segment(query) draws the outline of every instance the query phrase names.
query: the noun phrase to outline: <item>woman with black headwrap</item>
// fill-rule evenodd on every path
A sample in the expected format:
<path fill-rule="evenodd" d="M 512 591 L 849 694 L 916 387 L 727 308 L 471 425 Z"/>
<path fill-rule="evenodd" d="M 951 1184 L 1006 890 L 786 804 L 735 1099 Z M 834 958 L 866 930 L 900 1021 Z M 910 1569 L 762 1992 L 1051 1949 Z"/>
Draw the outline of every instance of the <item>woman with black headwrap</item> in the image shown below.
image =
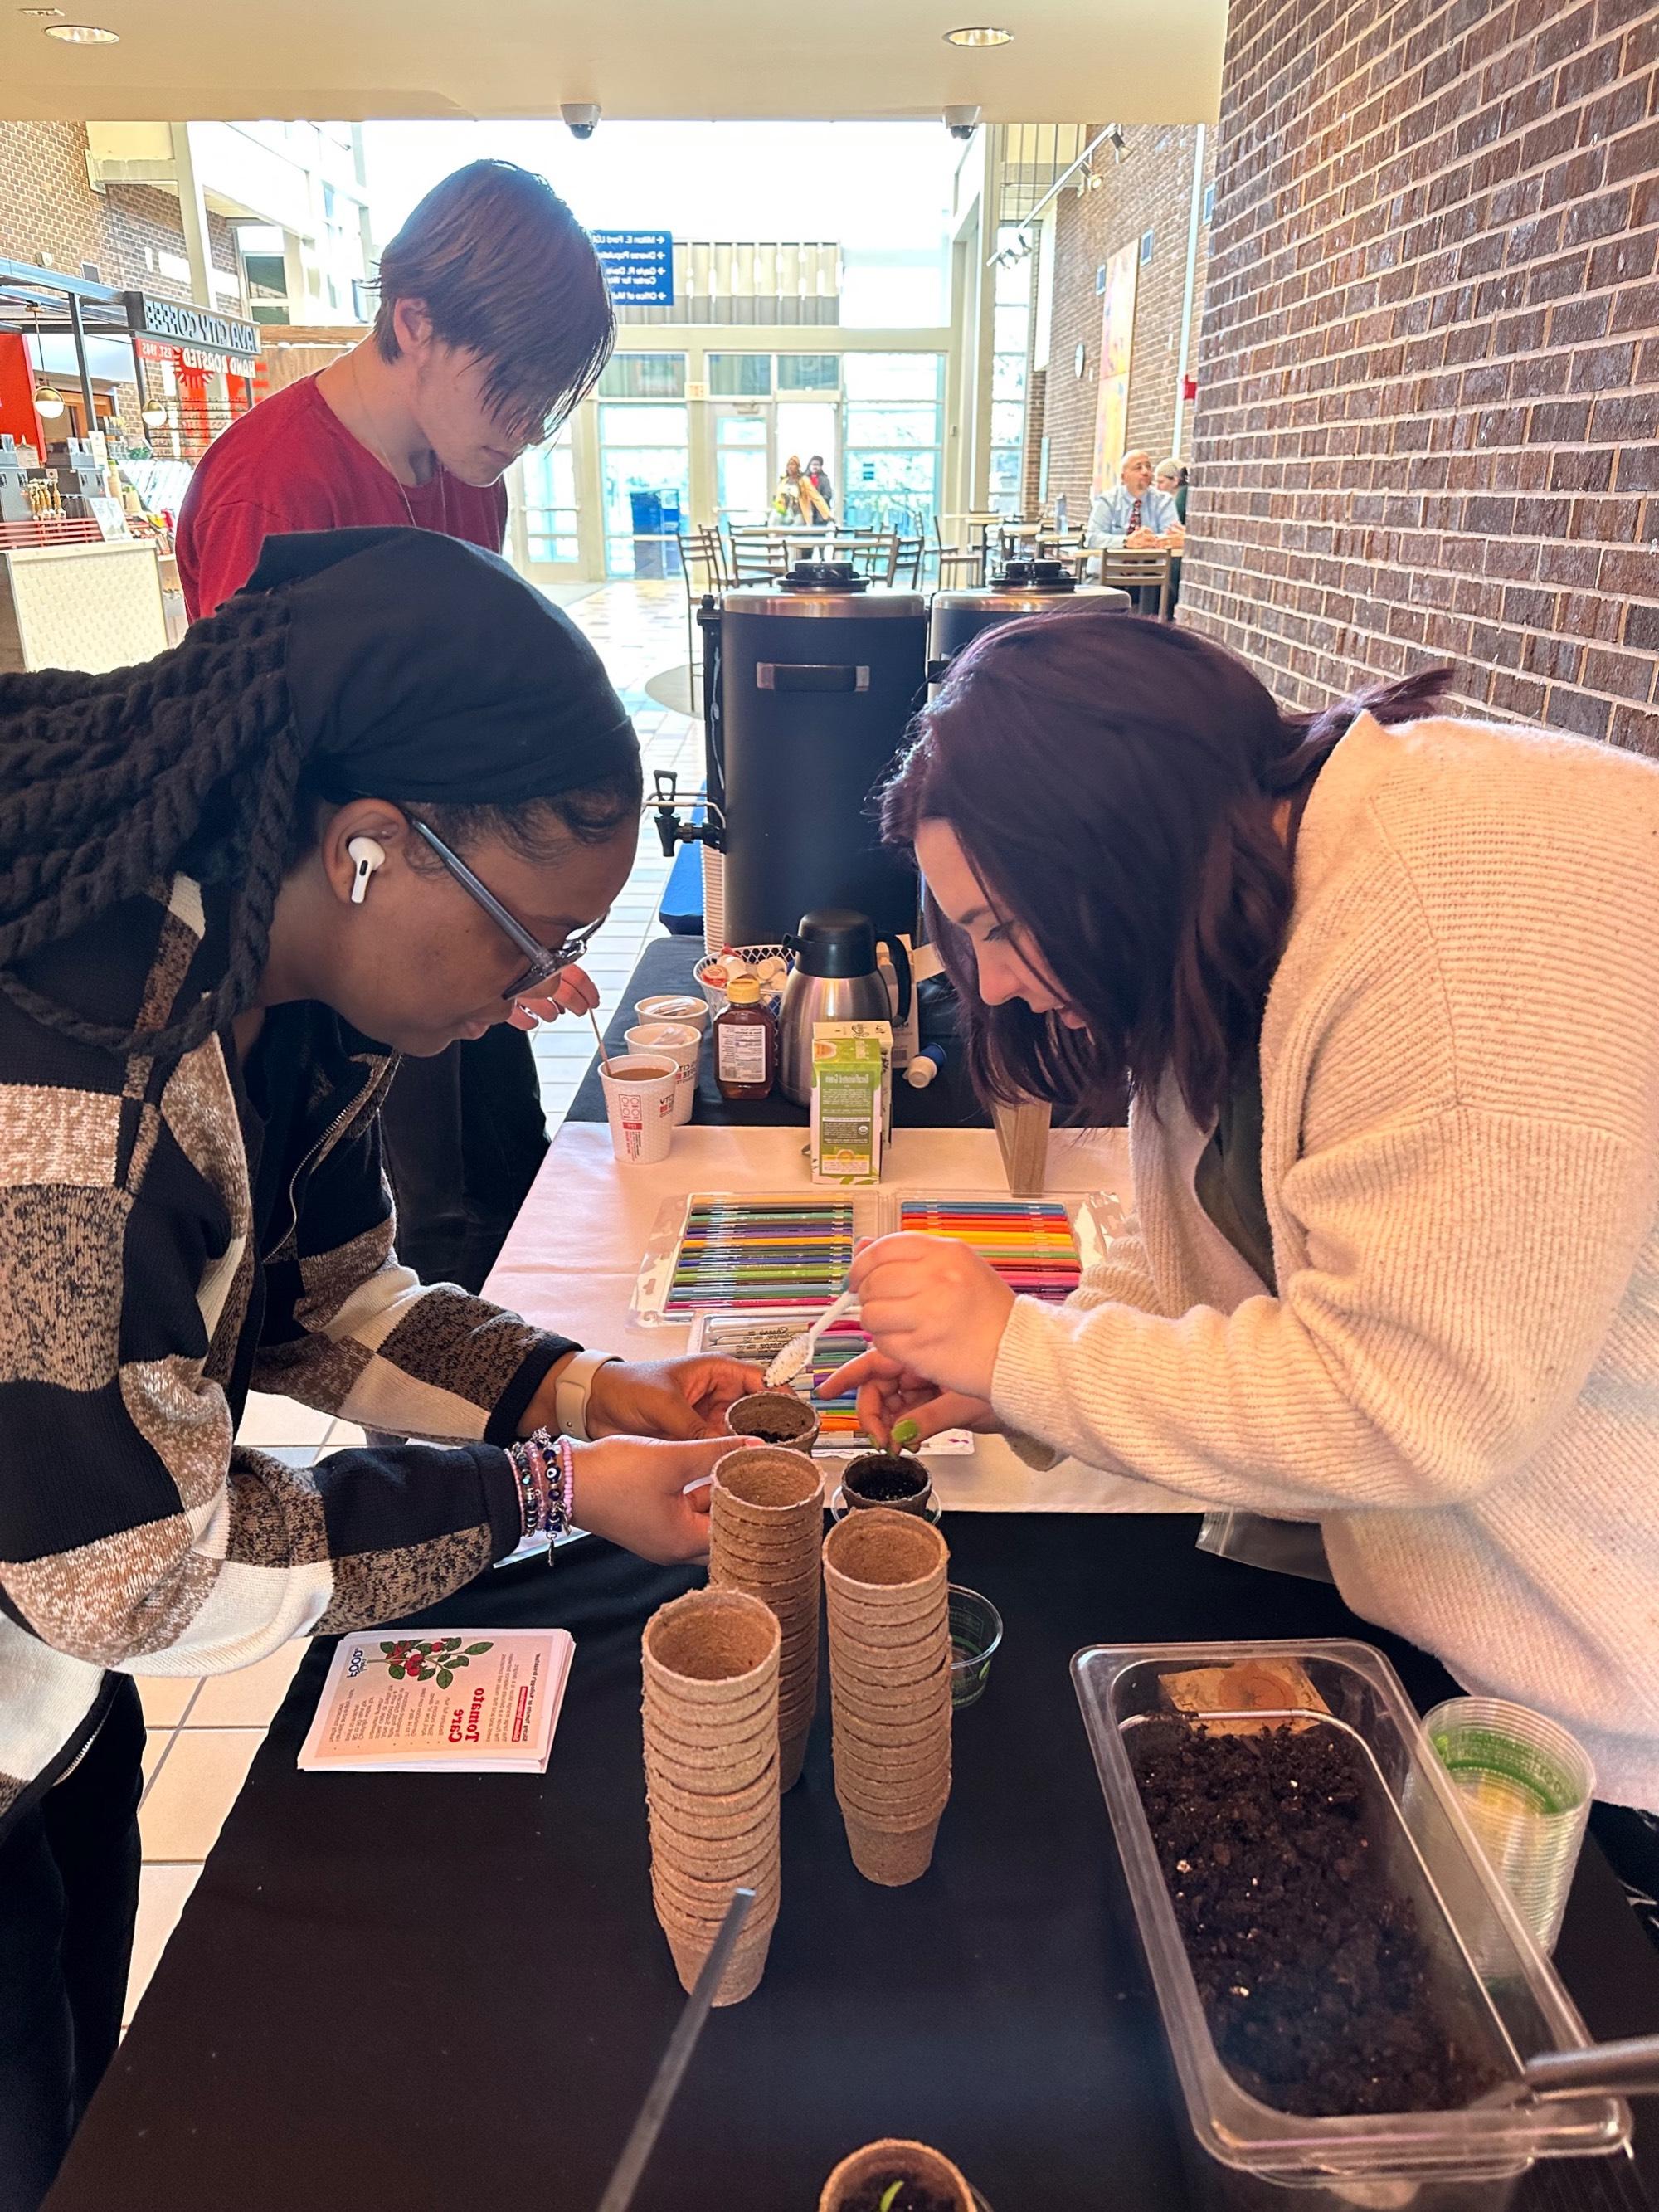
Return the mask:
<path fill-rule="evenodd" d="M 591 645 L 495 557 L 427 532 L 370 529 L 272 540 L 250 587 L 154 664 L 108 675 L 0 676 L 0 2209 L 37 2204 L 118 2035 L 137 1887 L 140 1720 L 134 1673 L 193 1676 L 255 1662 L 294 1635 L 354 1627 L 425 1606 L 574 1510 L 582 1525 L 659 1560 L 699 1557 L 708 1522 L 684 1492 L 729 1444 L 703 1443 L 754 1375 L 729 1362 L 609 1363 L 450 1286 L 425 1287 L 396 1261 L 375 1112 L 399 1051 L 428 1054 L 531 1006 L 623 887 L 635 849 L 641 776 L 635 734 Z M 442 1445 L 343 1451 L 301 1471 L 232 1441 L 250 1387 Z"/>

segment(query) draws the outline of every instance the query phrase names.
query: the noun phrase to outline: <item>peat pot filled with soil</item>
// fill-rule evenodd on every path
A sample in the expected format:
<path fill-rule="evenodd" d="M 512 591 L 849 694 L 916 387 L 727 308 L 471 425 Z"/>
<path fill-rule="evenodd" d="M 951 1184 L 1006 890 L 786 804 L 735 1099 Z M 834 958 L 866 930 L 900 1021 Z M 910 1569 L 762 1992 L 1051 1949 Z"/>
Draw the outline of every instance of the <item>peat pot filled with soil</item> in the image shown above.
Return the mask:
<path fill-rule="evenodd" d="M 811 1450 L 818 1437 L 819 1420 L 814 1407 L 787 1389 L 759 1391 L 734 1401 L 727 1414 L 727 1426 L 732 1434 L 757 1437 L 763 1442 L 806 1453 Z"/>
<path fill-rule="evenodd" d="M 915 1456 L 896 1453 L 869 1453 L 852 1460 L 846 1468 L 842 1486 L 846 1504 L 853 1510 L 878 1506 L 917 1515 L 926 1515 L 933 1497 L 931 1478 Z"/>
<path fill-rule="evenodd" d="M 842 2160 L 830 2176 L 820 2197 L 819 2212 L 975 2212 L 976 2199 L 958 2168 L 941 2154 L 920 2142 L 888 2139 L 867 2144 Z"/>

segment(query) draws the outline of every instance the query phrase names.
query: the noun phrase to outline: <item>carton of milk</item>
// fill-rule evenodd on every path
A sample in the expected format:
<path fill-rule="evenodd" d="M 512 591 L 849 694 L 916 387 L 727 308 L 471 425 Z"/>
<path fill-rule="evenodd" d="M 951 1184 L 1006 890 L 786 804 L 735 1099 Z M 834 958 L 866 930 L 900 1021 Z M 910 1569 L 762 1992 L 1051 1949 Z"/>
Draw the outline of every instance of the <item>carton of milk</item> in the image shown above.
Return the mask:
<path fill-rule="evenodd" d="M 809 1150 L 811 1179 L 815 1183 L 843 1186 L 872 1185 L 880 1179 L 884 1141 L 890 1109 L 892 1030 L 887 1021 L 823 1021 L 813 1024 Z"/>

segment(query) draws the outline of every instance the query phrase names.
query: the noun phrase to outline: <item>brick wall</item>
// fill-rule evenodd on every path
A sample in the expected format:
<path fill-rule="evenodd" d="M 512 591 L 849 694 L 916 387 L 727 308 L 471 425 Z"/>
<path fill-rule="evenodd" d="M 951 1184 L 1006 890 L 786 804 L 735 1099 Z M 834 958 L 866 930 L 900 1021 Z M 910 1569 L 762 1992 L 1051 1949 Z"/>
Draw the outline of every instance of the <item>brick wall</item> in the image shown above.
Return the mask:
<path fill-rule="evenodd" d="M 112 185 L 94 192 L 88 177 L 86 131 L 80 124 L 0 123 L 0 258 L 33 263 L 46 251 L 56 268 L 77 276 L 84 261 L 97 264 L 104 283 L 143 288 L 156 295 L 186 300 L 191 296 L 189 283 L 163 274 L 154 260 L 162 253 L 184 257 L 185 247 L 178 200 L 167 191 L 150 185 Z M 222 216 L 209 214 L 210 248 L 216 268 L 235 274 L 239 270 L 233 226 Z M 227 293 L 213 302 L 228 311 L 246 313 Z"/>
<path fill-rule="evenodd" d="M 1233 0 L 1225 64 L 1182 617 L 1249 655 L 1286 701 L 1317 704 L 1364 680 L 1447 659 L 1457 663 L 1459 700 L 1486 713 L 1534 719 L 1659 754 L 1659 21 L 1650 0 L 1455 0 L 1401 9 L 1386 0 Z"/>
<path fill-rule="evenodd" d="M 53 267 L 79 276 L 82 261 L 95 262 L 109 282 L 111 243 L 104 205 L 89 185 L 86 164 L 87 132 L 81 125 L 52 123 L 0 123 L 0 258 L 33 263 L 43 250 L 52 255 Z"/>
<path fill-rule="evenodd" d="M 1152 232 L 1151 258 L 1139 265 L 1128 409 L 1129 443 L 1147 447 L 1156 462 L 1170 452 L 1173 440 L 1195 135 L 1194 127 L 1131 126 L 1127 158 L 1115 164 L 1107 150 L 1095 159 L 1101 187 L 1079 197 L 1068 186 L 1056 203 L 1053 301 L 1048 361 L 1041 424 L 1033 423 L 1032 447 L 1045 432 L 1049 441 L 1048 495 L 1066 495 L 1070 511 L 1079 520 L 1086 511 L 1091 474 L 1100 363 L 1103 301 L 1097 291 L 1097 272 L 1113 253 Z M 1188 373 L 1196 361 L 1196 336 L 1207 259 L 1208 233 L 1200 227 Z M 1073 374 L 1078 343 L 1085 346 L 1085 374 Z"/>

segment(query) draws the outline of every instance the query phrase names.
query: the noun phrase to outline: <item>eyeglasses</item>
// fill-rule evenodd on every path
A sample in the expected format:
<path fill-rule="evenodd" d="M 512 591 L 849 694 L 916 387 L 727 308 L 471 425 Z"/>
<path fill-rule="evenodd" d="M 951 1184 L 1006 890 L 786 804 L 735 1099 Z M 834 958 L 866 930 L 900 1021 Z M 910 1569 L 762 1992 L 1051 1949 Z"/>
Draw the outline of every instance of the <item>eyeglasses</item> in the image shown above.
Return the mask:
<path fill-rule="evenodd" d="M 516 1001 L 581 957 L 605 917 L 568 939 L 557 951 L 551 951 L 528 932 L 468 866 L 428 824 L 410 814 L 410 824 L 459 884 L 488 915 L 507 938 L 526 957 L 528 965 L 502 994 L 505 1000 Z"/>

